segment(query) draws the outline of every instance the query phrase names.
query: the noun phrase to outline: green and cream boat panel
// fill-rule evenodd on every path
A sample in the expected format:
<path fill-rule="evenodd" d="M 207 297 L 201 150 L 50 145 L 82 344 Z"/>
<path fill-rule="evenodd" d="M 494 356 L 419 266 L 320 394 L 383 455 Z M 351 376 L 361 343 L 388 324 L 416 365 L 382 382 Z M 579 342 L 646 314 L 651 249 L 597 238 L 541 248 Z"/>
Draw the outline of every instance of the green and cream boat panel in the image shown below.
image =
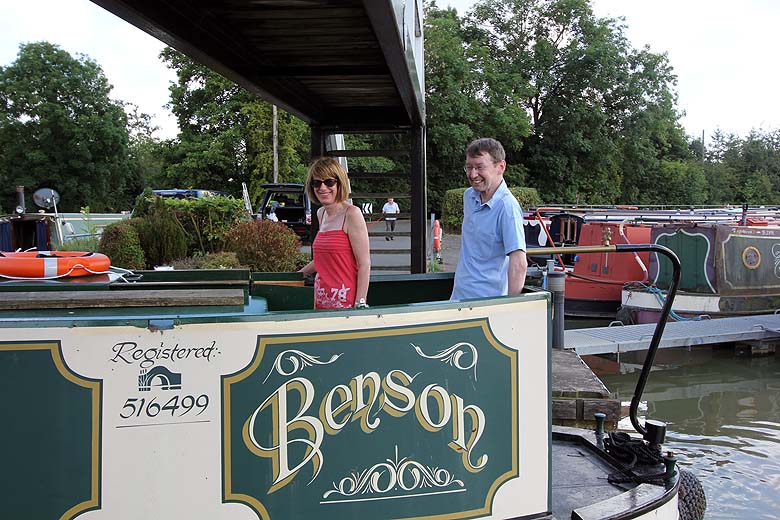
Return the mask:
<path fill-rule="evenodd" d="M 6 469 L 3 481 L 3 518 L 68 519 L 209 518 L 213 519 L 338 518 L 513 518 L 541 515 L 550 510 L 550 410 L 549 301 L 545 293 L 463 303 L 444 302 L 331 312 L 269 311 L 258 296 L 249 297 L 243 312 L 208 313 L 207 308 L 175 307 L 149 318 L 125 308 L 102 313 L 84 309 L 49 310 L 45 316 L 22 310 L 0 312 L 0 380 L 4 393 L 4 424 L 0 436 Z"/>

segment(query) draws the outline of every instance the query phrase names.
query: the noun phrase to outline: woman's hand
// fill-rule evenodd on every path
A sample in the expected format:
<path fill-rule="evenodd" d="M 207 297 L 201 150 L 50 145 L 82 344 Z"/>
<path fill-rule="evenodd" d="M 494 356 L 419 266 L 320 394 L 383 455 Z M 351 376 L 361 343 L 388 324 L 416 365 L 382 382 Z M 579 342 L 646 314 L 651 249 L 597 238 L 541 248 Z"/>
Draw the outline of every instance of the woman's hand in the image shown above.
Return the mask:
<path fill-rule="evenodd" d="M 307 276 L 316 272 L 316 271 L 313 260 L 303 267 L 298 271 L 297 272 L 302 274 L 305 276 Z"/>

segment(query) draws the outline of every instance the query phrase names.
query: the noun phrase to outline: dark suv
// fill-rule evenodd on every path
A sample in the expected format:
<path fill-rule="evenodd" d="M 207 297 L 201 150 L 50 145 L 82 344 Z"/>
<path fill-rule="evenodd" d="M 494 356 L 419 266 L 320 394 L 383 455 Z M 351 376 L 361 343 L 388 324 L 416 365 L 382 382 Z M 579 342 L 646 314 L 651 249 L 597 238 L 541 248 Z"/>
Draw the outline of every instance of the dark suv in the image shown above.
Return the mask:
<path fill-rule="evenodd" d="M 303 239 L 307 241 L 310 237 L 311 227 L 311 204 L 303 184 L 280 183 L 278 184 L 265 184 L 261 186 L 266 190 L 257 218 L 274 220 L 284 223 Z"/>

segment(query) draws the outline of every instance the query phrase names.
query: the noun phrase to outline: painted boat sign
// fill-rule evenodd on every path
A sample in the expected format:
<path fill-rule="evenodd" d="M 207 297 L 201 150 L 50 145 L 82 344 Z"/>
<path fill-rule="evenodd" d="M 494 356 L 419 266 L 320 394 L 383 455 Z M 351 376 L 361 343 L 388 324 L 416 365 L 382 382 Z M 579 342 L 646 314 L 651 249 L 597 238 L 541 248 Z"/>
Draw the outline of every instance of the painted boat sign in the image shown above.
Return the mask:
<path fill-rule="evenodd" d="M 118 519 L 148 517 L 184 518 L 267 519 L 321 516 L 329 518 L 511 518 L 542 513 L 549 509 L 549 400 L 549 362 L 546 299 L 460 309 L 319 318 L 311 314 L 296 319 L 183 325 L 164 331 L 129 326 L 25 327 L 0 323 L 0 386 L 7 398 L 2 406 L 7 422 L 0 435 L 3 457 L 13 470 L 0 478 L 4 517 L 39 519 L 61 518 Z"/>
<path fill-rule="evenodd" d="M 296 502 L 296 518 L 327 512 L 331 517 L 385 518 L 424 517 L 468 511 L 486 514 L 485 505 L 502 482 L 517 475 L 517 405 L 512 393 L 501 395 L 496 388 L 517 388 L 517 352 L 504 347 L 492 337 L 486 321 L 455 324 L 405 327 L 375 331 L 261 338 L 251 365 L 238 373 L 223 378 L 225 499 L 244 501 L 260 512 L 283 511 Z"/>

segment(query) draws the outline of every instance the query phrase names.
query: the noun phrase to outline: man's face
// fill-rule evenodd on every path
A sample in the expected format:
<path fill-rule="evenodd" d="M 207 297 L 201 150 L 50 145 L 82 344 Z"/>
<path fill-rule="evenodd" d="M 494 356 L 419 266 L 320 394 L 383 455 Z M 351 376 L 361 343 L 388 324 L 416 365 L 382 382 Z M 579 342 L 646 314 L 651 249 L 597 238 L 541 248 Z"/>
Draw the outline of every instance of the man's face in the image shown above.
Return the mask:
<path fill-rule="evenodd" d="M 489 192 L 492 194 L 499 185 L 503 178 L 503 173 L 506 166 L 506 161 L 501 161 L 495 162 L 489 153 L 483 153 L 478 156 L 467 156 L 465 166 L 467 179 L 474 190 L 481 193 Z"/>
<path fill-rule="evenodd" d="M 394 199 L 392 198 L 388 198 L 388 202 L 389 204 L 393 204 Z"/>

